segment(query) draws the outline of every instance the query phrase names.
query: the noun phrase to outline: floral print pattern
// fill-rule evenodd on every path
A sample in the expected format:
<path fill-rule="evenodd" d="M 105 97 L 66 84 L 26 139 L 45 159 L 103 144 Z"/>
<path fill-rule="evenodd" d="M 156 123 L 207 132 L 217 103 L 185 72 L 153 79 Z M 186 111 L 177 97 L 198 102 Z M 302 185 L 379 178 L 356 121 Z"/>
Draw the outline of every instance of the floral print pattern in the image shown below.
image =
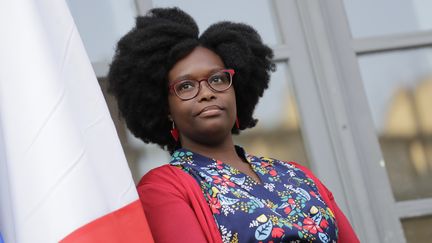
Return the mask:
<path fill-rule="evenodd" d="M 221 233 L 223 242 L 316 242 L 325 243 L 337 241 L 337 229 L 334 214 L 323 201 L 313 180 L 306 176 L 304 172 L 291 163 L 263 157 L 259 158 L 245 153 L 242 148 L 236 146 L 237 151 L 251 166 L 263 184 L 258 183 L 242 172 L 224 163 L 184 149 L 176 150 L 172 156 L 171 165 L 177 166 L 192 176 L 199 184 L 212 212 Z"/>

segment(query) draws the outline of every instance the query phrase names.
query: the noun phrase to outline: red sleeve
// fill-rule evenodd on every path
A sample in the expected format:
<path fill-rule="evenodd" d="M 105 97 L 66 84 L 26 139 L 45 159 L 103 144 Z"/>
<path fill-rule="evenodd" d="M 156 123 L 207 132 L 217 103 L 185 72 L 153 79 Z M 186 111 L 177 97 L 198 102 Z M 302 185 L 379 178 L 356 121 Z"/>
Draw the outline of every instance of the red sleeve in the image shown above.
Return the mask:
<path fill-rule="evenodd" d="M 338 242 L 341 243 L 355 243 L 360 242 L 352 227 L 350 223 L 344 214 L 340 209 L 337 204 L 331 192 L 320 182 L 318 183 L 321 187 L 320 192 L 322 194 L 321 190 L 324 190 L 329 199 L 329 202 L 327 202 L 332 210 L 334 214 L 337 221 L 338 230 L 339 230 L 338 238 Z"/>
<path fill-rule="evenodd" d="M 300 168 L 306 175 L 314 181 L 317 187 L 320 194 L 323 199 L 333 212 L 335 216 L 338 229 L 338 243 L 358 243 L 360 242 L 357 236 L 350 223 L 344 214 L 340 209 L 337 204 L 332 194 L 316 176 L 307 168 L 294 162 L 289 162 L 296 167 Z"/>
<path fill-rule="evenodd" d="M 179 186 L 174 183 L 172 177 L 155 169 L 143 177 L 137 188 L 154 240 L 159 243 L 170 242 L 207 242 L 205 235 L 193 210 L 188 202 L 188 199 Z"/>

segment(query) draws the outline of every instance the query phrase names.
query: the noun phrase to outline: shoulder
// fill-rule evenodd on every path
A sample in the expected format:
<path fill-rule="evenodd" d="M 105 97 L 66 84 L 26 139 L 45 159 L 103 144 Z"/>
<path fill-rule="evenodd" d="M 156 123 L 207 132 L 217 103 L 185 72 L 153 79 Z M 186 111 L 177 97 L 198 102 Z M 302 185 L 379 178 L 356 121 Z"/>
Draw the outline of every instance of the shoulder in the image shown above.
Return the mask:
<path fill-rule="evenodd" d="M 138 187 L 148 184 L 158 183 L 162 183 L 172 181 L 169 179 L 175 176 L 182 176 L 182 172 L 179 168 L 172 166 L 168 164 L 166 164 L 159 167 L 153 169 L 146 173 L 141 179 L 137 186 Z"/>
<path fill-rule="evenodd" d="M 333 194 L 309 168 L 297 162 L 293 161 L 287 161 L 275 160 L 286 166 L 290 167 L 295 168 L 301 171 L 309 178 L 313 181 L 317 188 L 319 192 L 324 198 L 324 200 L 329 201 L 335 200 L 334 199 Z"/>
<path fill-rule="evenodd" d="M 296 162 L 291 162 L 287 162 L 289 163 L 293 165 L 293 166 L 302 170 L 306 175 L 308 177 L 313 180 L 318 189 L 320 194 L 324 197 L 324 199 L 327 203 L 334 200 L 334 197 L 332 193 L 310 169 Z"/>
<path fill-rule="evenodd" d="M 171 164 L 167 164 L 153 169 L 148 172 L 142 177 L 137 186 L 137 188 L 154 185 L 167 185 L 178 182 L 179 178 L 181 180 L 185 180 L 185 179 L 190 176 L 184 172 L 179 168 L 175 166 L 169 165 Z"/>
<path fill-rule="evenodd" d="M 267 157 L 261 157 L 251 156 L 253 159 L 253 157 L 258 158 L 261 162 L 268 163 L 272 165 L 276 163 L 288 168 L 295 168 L 301 171 L 307 175 L 312 175 L 315 177 L 311 171 L 311 170 L 306 167 L 295 161 L 289 161 L 281 160 L 273 158 Z"/>
<path fill-rule="evenodd" d="M 271 158 L 266 158 L 264 157 L 262 158 L 265 162 L 266 160 L 268 161 L 277 162 L 289 168 L 294 168 L 301 171 L 307 176 L 314 180 L 314 181 L 318 179 L 316 177 L 310 169 L 306 167 L 295 161 L 287 161 L 279 160 Z"/>
<path fill-rule="evenodd" d="M 308 167 L 304 166 L 297 162 L 293 161 L 288 161 L 290 162 L 284 161 L 280 161 L 283 163 L 289 164 L 291 166 L 300 170 L 304 173 L 309 177 L 315 181 L 316 180 L 317 180 L 316 176 L 314 174 Z"/>
<path fill-rule="evenodd" d="M 183 200 L 189 201 L 197 195 L 202 194 L 200 187 L 194 178 L 179 167 L 167 164 L 153 169 L 144 175 L 138 184 L 137 187 L 138 194 L 142 201 L 161 200 L 166 200 L 176 198 L 180 198 Z"/>
<path fill-rule="evenodd" d="M 140 197 L 144 197 L 148 199 L 154 196 L 165 196 L 167 195 L 184 196 L 188 187 L 190 187 L 191 183 L 195 183 L 192 177 L 180 169 L 174 166 L 167 164 L 151 170 L 143 176 L 137 186 L 137 189 Z"/>

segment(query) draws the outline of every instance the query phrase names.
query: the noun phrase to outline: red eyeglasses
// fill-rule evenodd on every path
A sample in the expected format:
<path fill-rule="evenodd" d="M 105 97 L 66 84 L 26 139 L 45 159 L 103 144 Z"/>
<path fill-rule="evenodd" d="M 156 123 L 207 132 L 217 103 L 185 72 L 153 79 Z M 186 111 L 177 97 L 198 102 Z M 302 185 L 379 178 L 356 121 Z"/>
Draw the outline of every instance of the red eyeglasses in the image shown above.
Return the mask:
<path fill-rule="evenodd" d="M 198 94 L 201 88 L 201 82 L 206 81 L 211 90 L 215 92 L 222 92 L 227 90 L 231 87 L 232 83 L 232 78 L 235 73 L 234 69 L 225 69 L 217 72 L 211 75 L 207 79 L 197 80 L 191 80 L 187 79 L 174 81 L 169 87 L 169 91 L 174 90 L 174 93 L 182 100 L 187 100 L 195 98 Z"/>

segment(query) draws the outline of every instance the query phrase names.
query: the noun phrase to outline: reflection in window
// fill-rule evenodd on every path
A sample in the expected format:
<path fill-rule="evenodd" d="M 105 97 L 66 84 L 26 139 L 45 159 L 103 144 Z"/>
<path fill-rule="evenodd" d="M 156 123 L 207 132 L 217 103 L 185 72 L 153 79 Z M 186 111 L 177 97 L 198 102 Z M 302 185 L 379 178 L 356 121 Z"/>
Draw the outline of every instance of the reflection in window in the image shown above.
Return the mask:
<path fill-rule="evenodd" d="M 432 103 L 432 49 L 416 49 L 360 56 L 359 63 L 369 103 L 372 113 L 393 191 L 396 200 L 407 200 L 419 198 L 432 197 L 432 114 L 430 110 Z"/>

